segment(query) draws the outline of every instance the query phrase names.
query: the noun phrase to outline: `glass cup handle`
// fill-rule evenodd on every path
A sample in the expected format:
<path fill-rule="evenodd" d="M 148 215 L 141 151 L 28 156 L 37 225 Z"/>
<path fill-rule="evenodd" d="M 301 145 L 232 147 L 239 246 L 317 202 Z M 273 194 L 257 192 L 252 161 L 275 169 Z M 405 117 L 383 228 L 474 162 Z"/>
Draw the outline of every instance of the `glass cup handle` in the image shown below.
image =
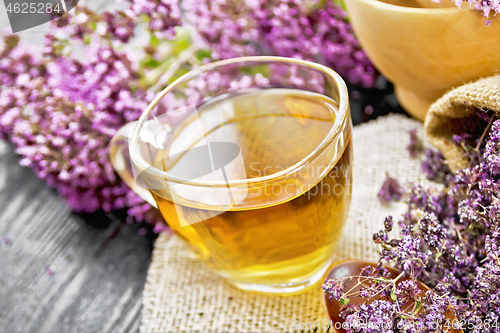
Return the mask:
<path fill-rule="evenodd" d="M 127 124 L 117 131 L 110 143 L 110 159 L 115 170 L 123 181 L 138 195 L 152 206 L 158 208 L 156 203 L 151 193 L 146 189 L 138 186 L 134 178 L 128 151 L 129 147 L 129 138 L 136 124 L 136 120 Z"/>

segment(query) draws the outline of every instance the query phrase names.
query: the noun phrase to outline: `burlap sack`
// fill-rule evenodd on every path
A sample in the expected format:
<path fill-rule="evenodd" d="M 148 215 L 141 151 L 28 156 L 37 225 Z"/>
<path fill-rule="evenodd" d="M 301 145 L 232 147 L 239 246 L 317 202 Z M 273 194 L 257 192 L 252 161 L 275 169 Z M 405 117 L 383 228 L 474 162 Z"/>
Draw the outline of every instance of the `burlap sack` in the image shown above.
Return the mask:
<path fill-rule="evenodd" d="M 484 131 L 484 126 L 478 126 L 477 112 L 493 111 L 500 114 L 500 75 L 496 75 L 491 77 L 481 79 L 475 82 L 467 84 L 451 90 L 444 95 L 431 106 L 425 120 L 425 130 L 428 141 L 440 150 L 446 159 L 451 170 L 456 171 L 467 166 L 468 162 L 462 149 L 454 144 L 451 140 L 453 134 L 481 132 Z"/>

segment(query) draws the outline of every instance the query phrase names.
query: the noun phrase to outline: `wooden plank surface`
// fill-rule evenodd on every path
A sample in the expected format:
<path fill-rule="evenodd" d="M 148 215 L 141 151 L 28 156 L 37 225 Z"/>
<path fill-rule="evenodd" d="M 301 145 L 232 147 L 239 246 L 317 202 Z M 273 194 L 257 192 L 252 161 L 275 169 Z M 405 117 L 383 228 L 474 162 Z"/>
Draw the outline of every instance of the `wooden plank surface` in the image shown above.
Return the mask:
<path fill-rule="evenodd" d="M 151 245 L 143 236 L 137 235 L 136 226 L 127 225 L 113 238 L 121 224 L 118 220 L 107 221 L 102 215 L 79 216 L 72 213 L 54 191 L 48 187 L 29 169 L 18 165 L 18 158 L 10 145 L 0 141 L 0 333 L 64 333 L 139 332 L 142 303 L 142 291 L 150 261 Z M 45 33 L 50 29 L 48 23 L 19 33 L 23 41 L 40 47 Z M 87 3 L 92 9 L 100 11 L 115 4 L 111 1 L 94 0 Z M 3 29 L 9 24 L 3 3 L 0 7 L 0 36 L 4 33 Z"/>
<path fill-rule="evenodd" d="M 112 220 L 106 228 L 96 229 L 91 218 L 84 219 L 72 213 L 60 198 L 28 169 L 18 165 L 18 158 L 7 143 L 0 141 L 0 332 L 12 333 L 17 332 L 56 333 L 83 332 L 138 332 L 140 323 L 141 297 L 150 258 L 150 243 L 142 236 L 137 235 L 135 226 L 125 225 L 114 239 L 109 239 L 121 222 Z M 107 225 L 99 221 L 97 225 Z"/>

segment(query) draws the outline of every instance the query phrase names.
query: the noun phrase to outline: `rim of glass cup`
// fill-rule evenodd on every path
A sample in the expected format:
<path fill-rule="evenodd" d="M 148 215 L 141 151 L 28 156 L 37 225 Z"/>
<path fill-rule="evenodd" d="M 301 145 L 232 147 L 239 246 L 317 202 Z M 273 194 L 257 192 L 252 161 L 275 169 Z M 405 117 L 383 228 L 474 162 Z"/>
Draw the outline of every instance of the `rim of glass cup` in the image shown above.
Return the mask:
<path fill-rule="evenodd" d="M 174 81 L 158 94 L 143 112 L 136 124 L 130 137 L 129 150 L 131 160 L 140 170 L 158 178 L 164 179 L 169 182 L 193 186 L 206 187 L 248 186 L 251 183 L 253 187 L 258 183 L 278 180 L 300 171 L 307 163 L 318 155 L 337 137 L 345 126 L 348 111 L 348 93 L 346 85 L 341 76 L 331 69 L 323 65 L 308 61 L 291 58 L 271 56 L 249 56 L 247 57 L 239 57 L 218 61 L 203 65 L 183 75 Z M 138 141 L 140 130 L 147 119 L 150 113 L 164 96 L 181 84 L 201 74 L 217 68 L 232 64 L 259 63 L 257 62 L 268 63 L 276 62 L 283 63 L 296 64 L 320 71 L 330 76 L 337 85 L 339 94 L 338 111 L 339 122 L 337 126 L 332 126 L 332 128 L 322 141 L 313 151 L 300 161 L 288 168 L 267 176 L 237 180 L 232 180 L 227 182 L 221 181 L 213 181 L 191 180 L 173 176 L 163 170 L 154 167 L 143 158 L 140 153 L 138 147 Z"/>

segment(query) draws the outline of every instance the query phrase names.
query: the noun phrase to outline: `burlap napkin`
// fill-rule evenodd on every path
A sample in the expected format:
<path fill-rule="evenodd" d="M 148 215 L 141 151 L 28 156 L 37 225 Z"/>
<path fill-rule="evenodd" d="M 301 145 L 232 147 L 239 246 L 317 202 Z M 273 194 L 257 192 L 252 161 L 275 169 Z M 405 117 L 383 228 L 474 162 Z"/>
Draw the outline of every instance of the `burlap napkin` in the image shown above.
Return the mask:
<path fill-rule="evenodd" d="M 434 103 L 429 110 L 425 120 L 425 128 L 427 139 L 442 152 L 453 172 L 467 166 L 468 160 L 463 156 L 464 151 L 450 141 L 453 134 L 470 133 L 484 130 L 484 126 L 478 129 L 477 112 L 493 111 L 500 114 L 500 75 L 496 75 L 491 77 L 481 79 L 475 82 L 467 84 L 451 90 Z"/>
<path fill-rule="evenodd" d="M 241 291 L 233 287 L 195 258 L 187 247 L 175 236 L 163 234 L 156 241 L 153 257 L 143 295 L 143 316 L 141 329 L 142 333 L 213 332 L 223 333 L 230 332 L 263 332 L 267 333 L 278 332 L 327 332 L 324 322 L 327 318 L 324 312 L 322 302 L 322 292 L 319 286 L 313 290 L 300 295 L 284 297 L 263 296 Z M 355 163 L 354 172 L 353 195 L 349 218 L 345 227 L 342 239 L 332 260 L 337 261 L 353 258 L 362 258 L 370 260 L 377 260 L 377 249 L 372 240 L 372 235 L 383 227 L 383 218 L 390 214 L 397 216 L 405 211 L 405 204 L 401 203 L 382 205 L 377 198 L 377 194 L 388 173 L 401 181 L 426 182 L 422 173 L 419 160 L 409 158 L 406 148 L 409 141 L 408 131 L 417 127 L 420 137 L 424 136 L 421 122 L 399 115 L 391 115 L 356 127 L 353 134 Z M 316 330 L 306 328 L 316 327 Z"/>

